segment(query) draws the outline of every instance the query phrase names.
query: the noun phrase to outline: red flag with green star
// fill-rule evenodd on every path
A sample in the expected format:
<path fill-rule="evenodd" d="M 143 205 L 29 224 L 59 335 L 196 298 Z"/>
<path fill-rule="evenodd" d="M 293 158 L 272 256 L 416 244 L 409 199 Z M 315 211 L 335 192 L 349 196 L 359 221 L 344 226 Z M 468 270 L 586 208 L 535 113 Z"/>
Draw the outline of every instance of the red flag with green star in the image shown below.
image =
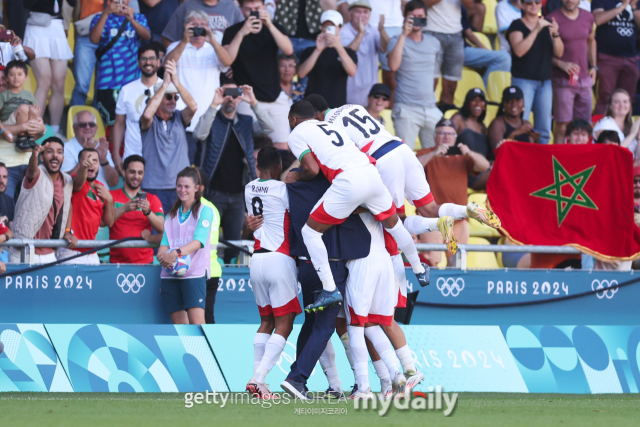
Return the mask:
<path fill-rule="evenodd" d="M 640 256 L 640 230 L 634 222 L 633 175 L 633 156 L 628 149 L 613 145 L 590 144 L 582 145 L 541 145 L 509 141 L 501 146 L 487 184 L 488 204 L 502 221 L 502 232 L 518 243 L 536 245 L 570 245 L 603 261 L 635 259 Z"/>

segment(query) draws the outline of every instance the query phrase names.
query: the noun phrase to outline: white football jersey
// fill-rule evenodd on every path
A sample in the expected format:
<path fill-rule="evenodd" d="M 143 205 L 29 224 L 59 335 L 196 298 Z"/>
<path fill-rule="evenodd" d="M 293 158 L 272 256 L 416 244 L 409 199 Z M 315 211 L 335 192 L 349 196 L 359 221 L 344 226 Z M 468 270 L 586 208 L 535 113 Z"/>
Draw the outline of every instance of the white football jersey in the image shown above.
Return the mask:
<path fill-rule="evenodd" d="M 299 160 L 309 152 L 313 155 L 327 179 L 331 182 L 341 172 L 353 168 L 364 166 L 372 162 L 366 154 L 362 153 L 346 132 L 328 123 L 315 120 L 308 120 L 298 125 L 289 135 L 288 144 L 291 151 Z"/>
<path fill-rule="evenodd" d="M 254 216 L 262 215 L 264 222 L 261 228 L 254 232 L 255 245 L 254 250 L 261 249 L 266 249 L 273 252 L 279 252 L 289 256 L 289 231 L 290 227 L 289 206 L 289 201 L 286 186 L 283 182 L 271 179 L 267 180 L 256 179 L 245 186 L 245 202 L 247 211 Z"/>
<path fill-rule="evenodd" d="M 385 237 L 383 231 L 383 227 L 381 223 L 375 220 L 374 216 L 369 212 L 365 212 L 360 214 L 359 214 L 364 223 L 368 230 L 371 236 L 371 240 L 370 253 L 379 252 L 387 253 L 385 242 Z"/>
<path fill-rule="evenodd" d="M 389 132 L 376 120 L 367 112 L 366 108 L 360 105 L 348 104 L 336 109 L 332 109 L 328 111 L 325 117 L 326 121 L 345 131 L 349 136 L 362 151 L 371 155 L 379 148 L 386 143 L 392 140 L 402 141 L 401 139 L 394 136 Z"/>

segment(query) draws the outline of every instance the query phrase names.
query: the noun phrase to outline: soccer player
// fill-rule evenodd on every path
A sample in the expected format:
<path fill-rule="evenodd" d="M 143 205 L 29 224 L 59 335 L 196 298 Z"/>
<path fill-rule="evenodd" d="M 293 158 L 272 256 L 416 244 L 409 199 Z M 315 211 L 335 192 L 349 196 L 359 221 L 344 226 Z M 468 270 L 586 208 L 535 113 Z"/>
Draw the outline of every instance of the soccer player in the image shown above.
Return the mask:
<path fill-rule="evenodd" d="M 276 180 L 282 172 L 281 159 L 278 150 L 273 147 L 264 147 L 258 154 L 256 162 L 260 177 L 245 186 L 245 202 L 247 210 L 255 216 L 262 216 L 264 223 L 254 234 L 255 241 L 254 254 L 251 259 L 250 268 L 250 276 L 254 294 L 262 322 L 254 338 L 254 374 L 245 389 L 257 398 L 270 399 L 272 394 L 265 382 L 266 376 L 279 359 L 293 326 L 295 316 L 302 312 L 297 296 L 298 290 L 297 270 L 295 261 L 289 254 L 289 200 L 285 183 Z"/>
<path fill-rule="evenodd" d="M 404 228 L 397 215 L 395 206 L 377 171 L 366 154 L 362 153 L 345 132 L 328 123 L 315 120 L 313 105 L 303 100 L 293 104 L 289 113 L 289 122 L 292 129 L 288 142 L 291 150 L 301 163 L 301 173 L 291 171 L 287 176 L 288 183 L 300 180 L 311 180 L 321 169 L 331 185 L 315 207 L 302 231 L 303 238 L 313 264 L 323 284 L 323 290 L 314 303 L 305 309 L 320 309 L 344 300 L 337 289 L 330 269 L 327 251 L 322 239 L 322 234 L 334 225 L 342 223 L 355 209 L 361 205 L 368 209 L 376 220 L 381 222 L 402 249 L 419 281 L 423 287 L 428 284 L 428 272 L 420 261 L 415 245 L 408 231 Z"/>

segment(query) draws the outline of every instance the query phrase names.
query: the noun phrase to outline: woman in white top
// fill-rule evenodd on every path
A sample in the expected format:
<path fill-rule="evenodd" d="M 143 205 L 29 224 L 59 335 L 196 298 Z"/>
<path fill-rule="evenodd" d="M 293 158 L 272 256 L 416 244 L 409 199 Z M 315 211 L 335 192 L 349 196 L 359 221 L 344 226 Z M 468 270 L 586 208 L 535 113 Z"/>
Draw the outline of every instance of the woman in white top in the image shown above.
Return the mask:
<path fill-rule="evenodd" d="M 620 145 L 627 148 L 635 155 L 638 148 L 637 136 L 640 124 L 637 126 L 633 124 L 632 114 L 631 99 L 627 91 L 623 89 L 616 89 L 612 94 L 604 117 L 595 124 L 593 131 L 594 140 L 596 140 L 602 131 L 607 130 L 614 130 L 618 133 L 621 143 Z"/>

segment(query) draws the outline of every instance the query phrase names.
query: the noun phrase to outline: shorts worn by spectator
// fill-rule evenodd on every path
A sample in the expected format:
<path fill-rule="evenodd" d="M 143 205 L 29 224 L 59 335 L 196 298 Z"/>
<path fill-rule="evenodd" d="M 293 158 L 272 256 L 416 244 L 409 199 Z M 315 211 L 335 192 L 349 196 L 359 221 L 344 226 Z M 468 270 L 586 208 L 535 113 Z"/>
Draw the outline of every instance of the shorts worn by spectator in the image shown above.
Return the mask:
<path fill-rule="evenodd" d="M 563 0 L 562 8 L 554 11 L 546 17 L 550 20 L 555 20 L 559 27 L 559 34 L 564 46 L 564 55 L 557 55 L 553 60 L 553 79 L 554 115 L 555 125 L 554 140 L 563 141 L 567 124 L 573 119 L 582 119 L 590 122 L 593 103 L 593 96 L 592 87 L 595 83 L 597 71 L 596 44 L 593 26 L 595 21 L 592 14 L 579 8 L 576 0 Z"/>
<path fill-rule="evenodd" d="M 412 148 L 414 148 L 416 139 L 419 135 L 422 148 L 434 147 L 434 141 L 433 137 L 435 126 L 443 115 L 441 111 L 437 108 L 433 85 L 428 83 L 434 80 L 436 54 L 440 51 L 440 42 L 434 37 L 422 31 L 422 27 L 413 27 L 413 18 L 426 18 L 426 11 L 423 2 L 412 0 L 405 7 L 405 22 L 402 34 L 390 40 L 387 52 L 389 67 L 395 74 L 396 85 L 395 94 L 395 100 L 392 112 L 396 134 L 400 138 Z"/>
<path fill-rule="evenodd" d="M 467 178 L 469 174 L 477 175 L 490 169 L 490 163 L 480 154 L 472 151 L 464 144 L 456 144 L 456 132 L 454 123 L 447 119 L 443 119 L 438 122 L 435 131 L 435 147 L 421 150 L 417 153 L 418 159 L 425 168 L 427 180 L 431 185 L 431 191 L 437 204 L 450 203 L 466 206 L 467 202 Z M 464 244 L 468 243 L 469 235 L 468 220 L 459 220 L 454 227 L 454 233 L 459 243 Z M 427 243 L 443 243 L 441 233 L 424 233 Z"/>
<path fill-rule="evenodd" d="M 288 37 L 284 34 L 285 30 L 278 24 L 272 22 L 269 14 L 265 9 L 264 0 L 240 0 L 241 11 L 246 20 L 229 27 L 224 33 L 223 44 L 231 57 L 234 82 L 240 85 L 247 85 L 251 86 L 260 105 L 270 116 L 275 125 L 273 132 L 269 135 L 277 148 L 285 150 L 288 146 L 287 142 L 289 131 L 287 116 L 289 108 L 288 96 L 281 90 L 278 57 L 279 50 L 286 55 L 293 55 L 293 46 Z M 251 109 L 246 105 L 240 104 L 240 114 L 252 115 Z M 259 13 L 259 18 L 250 14 Z"/>
<path fill-rule="evenodd" d="M 486 88 L 488 85 L 488 78 L 491 73 L 495 71 L 511 71 L 511 58 L 510 54 L 501 50 L 493 51 L 490 46 L 484 46 L 480 40 L 474 35 L 474 29 L 469 22 L 466 8 L 462 7 L 462 16 L 461 21 L 463 28 L 463 34 L 465 38 L 464 45 L 464 66 L 478 70 L 484 70 L 483 79 Z M 467 40 L 473 44 L 473 46 L 467 42 Z"/>
<path fill-rule="evenodd" d="M 436 67 L 434 76 L 436 79 L 442 76 L 442 90 L 440 101 L 444 106 L 453 105 L 453 98 L 457 84 L 462 78 L 462 71 L 464 60 L 464 44 L 461 21 L 461 6 L 473 7 L 473 0 L 425 0 L 425 4 L 428 6 L 426 32 L 440 41 L 440 48 L 436 60 Z"/>
<path fill-rule="evenodd" d="M 239 240 L 244 222 L 244 185 L 256 178 L 252 127 L 252 117 L 237 112 L 237 105 L 247 97 L 245 86 L 242 97 L 224 96 L 225 89 L 235 87 L 235 85 L 225 85 L 217 90 L 212 104 L 199 121 L 195 132 L 200 140 L 205 140 L 202 173 L 203 178 L 207 183 L 206 198 L 217 207 L 221 217 L 221 222 L 224 238 L 228 240 Z M 237 249 L 229 248 L 224 251 L 224 264 L 229 264 L 238 253 Z"/>
<path fill-rule="evenodd" d="M 164 211 L 168 213 L 175 197 L 172 182 L 175 187 L 175 178 L 180 171 L 189 165 L 187 140 L 185 131 L 198 107 L 193 98 L 180 82 L 177 74 L 175 61 L 166 61 L 165 66 L 165 80 L 161 83 L 157 83 L 154 88 L 155 94 L 149 101 L 140 119 L 141 138 L 143 155 L 149 167 L 143 179 L 142 188 L 146 191 L 156 195 L 161 200 Z M 177 98 L 182 98 L 187 106 L 184 110 L 176 110 Z"/>
<path fill-rule="evenodd" d="M 390 88 L 386 85 L 381 83 L 378 83 L 373 85 L 368 95 L 366 108 L 368 113 L 370 114 L 384 126 L 385 126 L 385 120 L 380 114 L 381 112 L 389 107 L 391 92 Z"/>
<path fill-rule="evenodd" d="M 13 238 L 13 234 L 11 230 L 11 223 L 13 222 L 15 209 L 15 204 L 13 199 L 5 194 L 7 188 L 8 178 L 8 170 L 4 163 L 0 162 L 0 228 L 2 232 L 0 236 L 0 243 L 3 243 L 12 238 Z M 9 259 L 7 250 L 2 249 L 0 252 L 0 261 L 7 263 Z"/>
<path fill-rule="evenodd" d="M 606 104 L 612 93 L 617 88 L 621 88 L 630 93 L 635 93 L 639 74 L 637 40 L 638 21 L 640 23 L 640 9 L 633 10 L 632 2 L 619 2 L 615 0 L 593 0 L 592 11 L 597 27 L 596 35 L 598 63 L 598 94 L 594 114 L 605 114 Z"/>
<path fill-rule="evenodd" d="M 105 126 L 112 126 L 115 121 L 115 108 L 119 90 L 128 83 L 139 78 L 140 74 L 136 58 L 141 39 L 147 41 L 151 39 L 151 33 L 145 16 L 134 12 L 132 8 L 128 6 L 130 0 L 122 0 L 121 4 L 112 1 L 106 5 L 104 11 L 94 17 L 91 23 L 90 38 L 91 42 L 98 44 L 97 52 L 104 51 L 98 61 L 97 67 L 96 90 L 96 106 L 101 115 Z M 108 50 L 105 50 L 118 34 L 121 34 Z M 124 24 L 124 31 L 119 31 Z"/>
<path fill-rule="evenodd" d="M 199 159 L 195 159 L 197 148 L 197 140 L 192 134 L 199 119 L 205 110 L 204 106 L 209 104 L 213 98 L 215 91 L 220 85 L 220 73 L 228 68 L 231 63 L 231 59 L 228 53 L 216 39 L 213 32 L 208 25 L 209 16 L 203 10 L 193 9 L 186 14 L 182 39 L 178 42 L 174 42 L 168 46 L 165 61 L 173 60 L 177 63 L 178 71 L 178 76 L 185 88 L 193 97 L 196 103 L 201 106 L 195 113 L 190 125 L 187 129 L 187 140 L 189 148 L 189 164 L 200 164 Z M 187 105 L 180 99 L 177 105 L 177 109 L 184 109 Z M 203 33 L 194 34 L 197 28 L 201 28 Z"/>
<path fill-rule="evenodd" d="M 244 20 L 237 3 L 232 0 L 187 0 L 180 5 L 172 15 L 162 33 L 162 40 L 165 46 L 169 46 L 172 43 L 178 41 L 183 37 L 185 16 L 192 10 L 196 9 L 204 11 L 209 17 L 209 27 L 213 32 L 218 42 L 222 42 L 223 34 L 228 27 Z"/>
<path fill-rule="evenodd" d="M 124 188 L 110 192 L 114 202 L 115 213 L 114 222 L 109 231 L 109 239 L 116 240 L 128 237 L 141 237 L 150 242 L 159 243 L 164 227 L 164 212 L 161 202 L 155 195 L 141 191 L 141 186 L 145 172 L 145 161 L 143 157 L 136 155 L 131 155 L 124 160 Z M 137 249 L 110 248 L 110 263 L 149 264 L 153 262 L 153 248 Z M 152 229 L 161 234 L 151 236 Z"/>
<path fill-rule="evenodd" d="M 285 55 L 281 54 L 278 56 L 280 75 L 280 85 L 283 92 L 288 96 L 289 106 L 296 102 L 303 99 L 306 88 L 306 84 L 302 83 L 299 78 L 297 82 L 293 80 L 294 76 L 297 74 L 298 62 L 296 55 Z"/>
<path fill-rule="evenodd" d="M 152 36 L 151 40 L 155 42 L 162 42 L 162 33 L 169 22 L 171 17 L 180 5 L 181 1 L 179 0 L 140 0 L 139 3 L 140 11 L 147 19 Z"/>
<path fill-rule="evenodd" d="M 522 7 L 521 0 L 506 0 L 498 2 L 495 13 L 498 30 L 499 48 L 503 51 L 510 52 L 511 47 L 506 37 L 506 33 L 513 21 L 520 19 L 522 16 Z"/>
<path fill-rule="evenodd" d="M 65 149 L 64 153 L 65 159 L 62 165 L 62 170 L 72 176 L 76 175 L 80 167 L 78 157 L 81 151 L 87 148 L 96 149 L 99 156 L 99 168 L 96 180 L 109 186 L 116 186 L 120 180 L 110 153 L 108 150 L 108 141 L 104 137 L 97 139 L 95 137 L 97 130 L 97 119 L 92 112 L 84 110 L 79 112 L 74 116 L 73 123 L 74 137 L 65 143 Z"/>
<path fill-rule="evenodd" d="M 89 36 L 91 23 L 94 17 L 103 11 L 104 5 L 104 1 L 96 0 L 77 0 L 76 9 L 78 12 L 77 19 L 74 23 L 75 38 L 74 55 L 74 69 L 75 85 L 71 97 L 70 106 L 85 105 L 94 73 L 95 65 L 97 60 L 95 54 L 98 44 L 92 43 Z"/>
<path fill-rule="evenodd" d="M 316 38 L 320 31 L 321 24 L 320 17 L 323 11 L 319 0 L 279 0 L 277 6 L 274 21 L 281 25 L 284 29 L 286 34 L 289 36 L 293 46 L 295 57 L 300 58 L 302 53 L 306 48 L 314 46 Z"/>
<path fill-rule="evenodd" d="M 73 194 L 70 202 L 76 214 L 72 222 L 72 229 L 77 240 L 94 240 L 102 223 L 108 227 L 112 226 L 115 218 L 115 210 L 113 204 L 113 199 L 107 187 L 101 182 L 96 179 L 100 168 L 100 156 L 95 148 L 84 148 L 78 156 L 79 167 L 73 178 Z M 74 264 L 98 265 L 100 263 L 97 253 L 94 252 L 67 262 Z M 58 259 L 62 260 L 91 250 L 87 248 L 74 250 L 66 248 L 58 248 Z"/>
<path fill-rule="evenodd" d="M 542 4 L 533 0 L 525 0 L 522 6 L 524 12 L 522 18 L 513 21 L 507 32 L 507 38 L 511 46 L 512 68 L 512 85 L 518 87 L 522 90 L 524 98 L 524 118 L 529 119 L 530 113 L 533 112 L 536 128 L 541 135 L 540 142 L 547 145 L 551 136 L 551 116 L 554 98 L 552 84 L 553 69 L 552 62 L 554 56 L 558 57 L 562 56 L 564 49 L 563 41 L 558 35 L 558 24 L 538 16 Z"/>
<path fill-rule="evenodd" d="M 316 47 L 310 47 L 304 50 L 301 57 L 301 63 L 298 70 L 300 79 L 309 76 L 308 86 L 304 95 L 317 94 L 323 96 L 331 109 L 347 104 L 347 83 L 348 77 L 354 77 L 357 71 L 357 54 L 351 49 L 342 45 L 340 41 L 340 33 L 343 22 L 342 17 L 338 11 L 328 10 L 321 15 L 322 33 L 316 38 Z"/>
<path fill-rule="evenodd" d="M 358 64 L 356 75 L 347 79 L 347 103 L 367 106 L 368 93 L 372 85 L 378 82 L 378 54 L 386 52 L 389 38 L 382 24 L 376 28 L 369 23 L 371 15 L 371 6 L 367 0 L 359 0 L 349 4 L 349 22 L 341 29 L 340 34 L 341 44 L 357 52 Z"/>
<path fill-rule="evenodd" d="M 572 144 L 576 145 L 581 144 L 587 144 L 591 142 L 592 127 L 590 123 L 581 119 L 574 119 L 567 125 L 566 134 L 567 134 L 566 141 L 568 144 Z"/>
<path fill-rule="evenodd" d="M 540 137 L 540 133 L 535 131 L 531 123 L 523 118 L 524 102 L 524 95 L 522 90 L 516 86 L 512 86 L 504 89 L 501 103 L 498 108 L 498 112 L 496 117 L 491 123 L 488 130 L 488 139 L 494 158 L 498 148 L 505 141 L 537 142 Z"/>
<path fill-rule="evenodd" d="M 67 174 L 59 171 L 64 159 L 64 144 L 58 137 L 50 137 L 32 151 L 20 193 L 15 208 L 15 215 L 13 223 L 14 238 L 25 239 L 65 239 L 70 243 L 69 248 L 73 248 L 77 243 L 77 239 L 72 233 L 71 227 L 73 212 L 71 200 L 73 187 L 72 178 Z M 35 255 L 32 255 L 32 263 L 41 264 L 56 261 L 54 248 L 35 248 Z M 11 247 L 9 258 L 11 263 L 20 263 L 20 250 Z M 43 163 L 38 166 L 39 157 Z"/>
<path fill-rule="evenodd" d="M 154 87 L 158 82 L 164 81 L 158 77 L 157 73 L 161 62 L 159 49 L 152 44 L 143 44 L 138 51 L 138 63 L 141 73 L 141 78 L 124 85 L 117 96 L 115 123 L 112 129 L 111 135 L 113 161 L 118 172 L 124 177 L 123 160 L 132 155 L 142 155 L 142 148 L 139 121 L 149 99 L 155 94 Z M 120 153 L 123 140 L 124 142 L 124 151 L 122 157 Z"/>

